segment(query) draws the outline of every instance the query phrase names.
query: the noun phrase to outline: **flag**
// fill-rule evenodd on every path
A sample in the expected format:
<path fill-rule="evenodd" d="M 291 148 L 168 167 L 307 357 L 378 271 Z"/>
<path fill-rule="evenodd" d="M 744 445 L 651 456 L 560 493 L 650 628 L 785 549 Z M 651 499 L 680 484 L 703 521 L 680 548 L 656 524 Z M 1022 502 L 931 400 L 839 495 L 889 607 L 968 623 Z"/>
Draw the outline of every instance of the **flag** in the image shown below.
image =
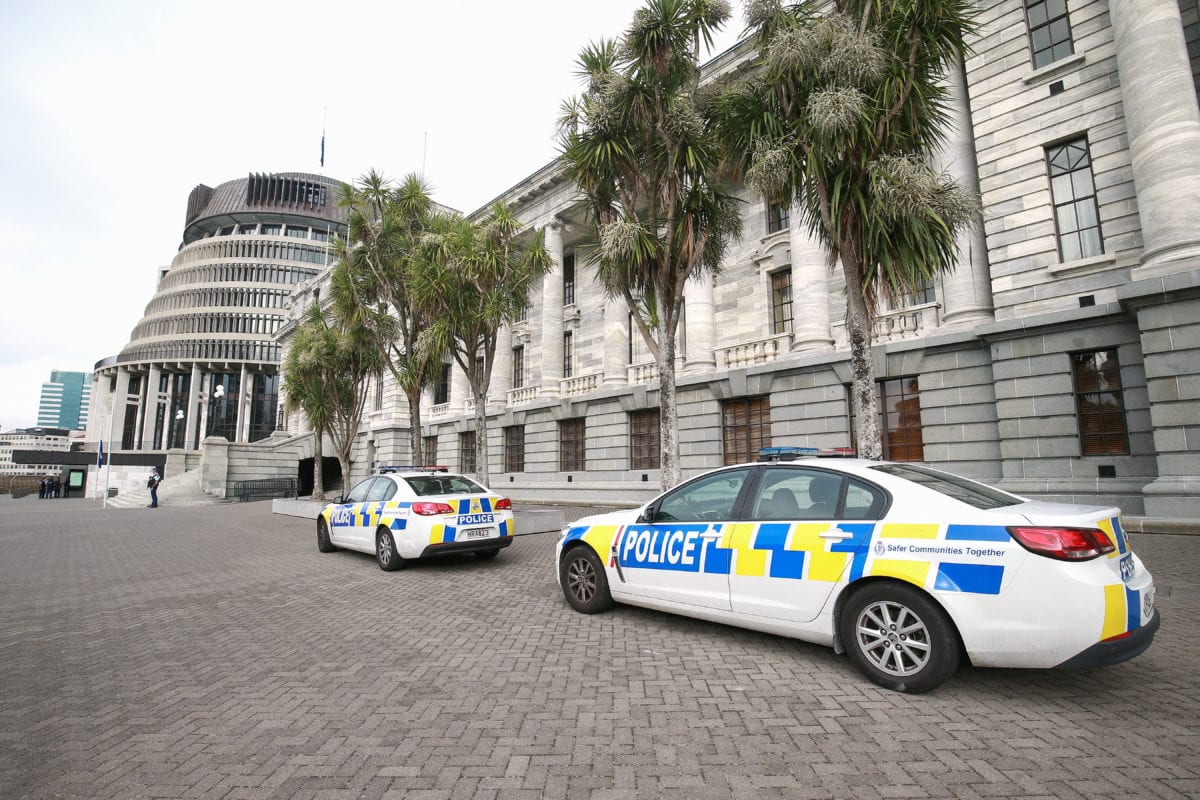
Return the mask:
<path fill-rule="evenodd" d="M 322 169 L 324 165 L 325 151 L 325 134 L 323 130 L 321 142 L 320 157 L 320 165 Z"/>
<path fill-rule="evenodd" d="M 97 463 L 96 465 L 98 470 L 104 466 L 104 457 L 103 440 L 99 444 Z"/>

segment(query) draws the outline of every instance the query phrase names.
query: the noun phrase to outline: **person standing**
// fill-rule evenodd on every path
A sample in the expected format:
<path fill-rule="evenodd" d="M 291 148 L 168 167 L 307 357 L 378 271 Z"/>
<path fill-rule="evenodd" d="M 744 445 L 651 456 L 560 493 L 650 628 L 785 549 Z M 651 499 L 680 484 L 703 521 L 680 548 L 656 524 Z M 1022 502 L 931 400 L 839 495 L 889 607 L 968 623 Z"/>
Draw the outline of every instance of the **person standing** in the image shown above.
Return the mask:
<path fill-rule="evenodd" d="M 38 488 L 38 498 L 43 500 L 46 496 L 46 478 L 39 479 Z"/>
<path fill-rule="evenodd" d="M 162 481 L 156 466 L 152 471 L 147 483 L 151 496 L 151 503 L 147 506 L 150 508 L 158 508 L 157 488 Z"/>

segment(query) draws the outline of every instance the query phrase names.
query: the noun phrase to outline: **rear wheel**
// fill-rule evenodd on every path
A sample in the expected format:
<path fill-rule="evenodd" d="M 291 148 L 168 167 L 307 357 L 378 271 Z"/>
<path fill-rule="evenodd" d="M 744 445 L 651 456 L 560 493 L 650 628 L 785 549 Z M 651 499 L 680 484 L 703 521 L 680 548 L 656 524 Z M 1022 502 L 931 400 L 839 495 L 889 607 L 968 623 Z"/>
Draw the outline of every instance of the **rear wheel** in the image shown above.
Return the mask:
<path fill-rule="evenodd" d="M 380 568 L 386 571 L 394 571 L 400 569 L 405 565 L 404 560 L 399 556 L 391 530 L 381 526 L 377 531 L 376 544 L 376 557 Z"/>
<path fill-rule="evenodd" d="M 603 564 L 593 550 L 587 546 L 577 546 L 568 551 L 563 557 L 560 566 L 560 580 L 567 602 L 577 611 L 590 614 L 608 610 L 613 604 Z"/>
<path fill-rule="evenodd" d="M 912 587 L 895 583 L 876 583 L 864 587 L 849 598 L 840 618 L 840 631 L 843 643 L 856 666 L 872 681 L 886 688 L 901 692 L 920 693 L 934 689 L 954 673 L 959 665 L 961 648 L 952 623 L 944 611 L 926 595 Z"/>
<path fill-rule="evenodd" d="M 317 546 L 319 551 L 323 553 L 335 552 L 338 548 L 332 543 L 327 522 L 324 518 L 319 518 L 317 526 Z"/>

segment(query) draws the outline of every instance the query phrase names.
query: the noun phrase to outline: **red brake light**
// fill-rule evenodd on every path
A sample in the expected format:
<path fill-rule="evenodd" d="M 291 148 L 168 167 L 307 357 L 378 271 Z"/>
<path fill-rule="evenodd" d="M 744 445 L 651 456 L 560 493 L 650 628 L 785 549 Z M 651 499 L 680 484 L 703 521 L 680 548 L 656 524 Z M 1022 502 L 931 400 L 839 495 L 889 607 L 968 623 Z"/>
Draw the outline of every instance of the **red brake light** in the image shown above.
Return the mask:
<path fill-rule="evenodd" d="M 1115 547 L 1107 535 L 1099 529 L 1054 527 L 1034 527 L 1014 526 L 1007 529 L 1017 542 L 1030 551 L 1038 554 L 1065 561 L 1086 561 L 1114 551 Z"/>
<path fill-rule="evenodd" d="M 500 498 L 494 505 L 494 510 L 512 510 L 512 505 L 511 500 L 507 498 Z"/>
<path fill-rule="evenodd" d="M 445 503 L 437 502 L 419 501 L 412 504 L 411 509 L 415 514 L 425 516 L 455 513 L 451 506 Z"/>

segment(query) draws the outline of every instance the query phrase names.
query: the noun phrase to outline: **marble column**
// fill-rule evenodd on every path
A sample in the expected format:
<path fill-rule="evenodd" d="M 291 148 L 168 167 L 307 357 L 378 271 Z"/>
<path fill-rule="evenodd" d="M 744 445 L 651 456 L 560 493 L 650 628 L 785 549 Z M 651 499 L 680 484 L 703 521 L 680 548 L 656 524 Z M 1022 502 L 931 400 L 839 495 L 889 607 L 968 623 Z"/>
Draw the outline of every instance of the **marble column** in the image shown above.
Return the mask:
<path fill-rule="evenodd" d="M 628 362 L 629 346 L 628 307 L 622 298 L 607 298 L 603 308 L 603 386 L 619 386 L 628 384 Z"/>
<path fill-rule="evenodd" d="M 833 344 L 830 327 L 829 268 L 827 254 L 819 241 L 812 237 L 799 221 L 799 214 L 793 212 L 789 235 L 792 304 L 792 351 L 803 352 L 829 349 Z"/>
<path fill-rule="evenodd" d="M 192 449 L 192 444 L 195 440 L 196 431 L 198 422 L 198 413 L 202 395 L 201 374 L 198 364 L 194 363 L 191 371 L 186 412 L 185 432 L 183 444 L 183 449 Z"/>
<path fill-rule="evenodd" d="M 124 428 L 125 412 L 128 400 L 128 390 L 130 379 L 130 374 L 127 368 L 122 367 L 118 370 L 114 396 L 113 409 L 114 421 L 110 423 L 114 441 L 113 446 L 115 450 L 123 449 L 121 445 L 124 438 Z"/>
<path fill-rule="evenodd" d="M 1134 281 L 1194 270 L 1200 257 L 1200 196 L 1195 187 L 1200 184 L 1200 112 L 1177 0 L 1122 0 L 1109 4 L 1139 215 L 1143 238 L 1142 263 L 1131 274 Z"/>
<path fill-rule="evenodd" d="M 970 228 L 959 233 L 956 240 L 956 257 L 953 271 L 942 276 L 942 324 L 966 327 L 993 321 L 994 317 L 990 270 L 983 221 L 980 217 Z M 963 66 L 960 62 L 947 78 L 951 129 L 943 148 L 934 154 L 934 168 L 948 172 L 961 187 L 978 194 L 980 188 L 972 122 Z"/>
<path fill-rule="evenodd" d="M 107 451 L 108 416 L 111 412 L 112 388 L 112 381 L 107 375 L 97 374 L 93 376 L 86 440 L 89 446 L 103 441 Z"/>
<path fill-rule="evenodd" d="M 159 388 L 161 377 L 161 368 L 153 364 L 149 369 L 149 373 L 146 379 L 146 385 L 141 433 L 142 449 L 150 450 L 161 449 L 161 444 L 154 440 L 154 428 L 157 415 L 157 410 L 160 397 Z"/>
<path fill-rule="evenodd" d="M 247 434 L 253 393 L 252 377 L 248 370 L 247 366 L 243 365 L 241 370 L 239 384 L 239 395 L 237 399 L 237 418 L 235 432 L 236 442 L 246 442 L 248 438 Z"/>
<path fill-rule="evenodd" d="M 684 362 L 684 370 L 690 372 L 710 372 L 716 369 L 715 344 L 716 346 L 713 277 L 711 272 L 691 278 L 684 286 L 684 295 L 685 318 L 686 330 L 680 330 L 684 335 L 681 341 L 686 342 L 686 356 Z"/>
<path fill-rule="evenodd" d="M 513 353 L 514 338 L 509 325 L 503 325 L 498 332 L 494 363 L 489 388 L 489 405 L 506 406 L 508 389 L 517 388 L 512 385 Z"/>
<path fill-rule="evenodd" d="M 563 292 L 563 277 L 562 258 L 563 254 L 562 223 L 555 218 L 545 227 L 545 244 L 553 262 L 552 270 L 544 276 L 540 310 L 541 318 L 540 343 L 540 388 L 542 395 L 555 397 L 559 395 L 562 376 Z M 531 362 L 527 352 L 526 369 L 530 370 Z"/>
<path fill-rule="evenodd" d="M 450 374 L 450 388 L 448 406 L 451 414 L 459 414 L 463 413 L 467 399 L 471 398 L 471 388 L 465 372 L 458 366 L 457 362 L 452 359 L 450 363 L 451 367 Z"/>

